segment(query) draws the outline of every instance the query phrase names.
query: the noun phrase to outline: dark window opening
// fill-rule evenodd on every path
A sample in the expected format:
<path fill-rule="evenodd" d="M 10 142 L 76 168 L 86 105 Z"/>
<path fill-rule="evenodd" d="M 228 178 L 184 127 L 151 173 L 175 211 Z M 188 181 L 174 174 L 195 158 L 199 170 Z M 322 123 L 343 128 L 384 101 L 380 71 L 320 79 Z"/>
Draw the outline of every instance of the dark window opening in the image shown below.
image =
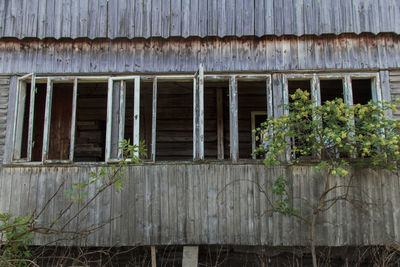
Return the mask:
<path fill-rule="evenodd" d="M 36 90 L 33 117 L 32 142 L 32 156 L 31 161 L 42 161 L 43 137 L 44 126 L 45 108 L 47 85 L 45 84 L 38 84 L 37 82 L 35 86 Z M 27 83 L 23 86 L 26 87 L 26 93 L 24 110 L 23 125 L 21 144 L 21 158 L 26 159 L 28 151 L 28 140 L 29 118 L 31 95 L 31 83 Z"/>
<path fill-rule="evenodd" d="M 140 86 L 140 121 L 139 140 L 144 141 L 147 152 L 147 156 L 141 157 L 145 159 L 149 159 L 150 155 L 151 148 L 152 142 L 152 114 L 153 92 L 152 94 L 153 86 L 153 82 L 141 81 Z M 125 122 L 124 139 L 130 140 L 130 144 L 133 144 L 134 134 L 134 93 L 134 81 L 127 81 L 126 84 L 125 114 Z"/>
<path fill-rule="evenodd" d="M 205 159 L 229 159 L 230 144 L 229 143 L 229 81 L 215 82 L 207 82 L 206 80 L 204 90 L 204 153 Z"/>
<path fill-rule="evenodd" d="M 239 158 L 252 158 L 253 151 L 252 137 L 251 112 L 267 112 L 266 81 L 238 81 L 238 116 L 239 138 Z M 261 126 L 256 124 L 254 128 L 260 127 Z"/>
<path fill-rule="evenodd" d="M 53 90 L 51 108 L 51 115 L 50 126 L 49 143 L 48 160 L 69 160 L 71 128 L 72 110 L 73 87 L 73 83 L 53 83 Z"/>
<path fill-rule="evenodd" d="M 79 162 L 100 162 L 105 161 L 106 124 L 107 110 L 107 83 L 78 83 L 77 113 L 76 116 L 76 131 L 74 153 L 74 161 Z"/>
<path fill-rule="evenodd" d="M 44 126 L 45 111 L 45 107 L 47 88 L 47 84 L 36 84 L 36 88 L 35 103 L 34 110 L 33 133 L 32 156 L 32 161 L 41 161 L 42 159 L 43 140 Z"/>
<path fill-rule="evenodd" d="M 288 89 L 289 99 L 289 103 L 293 101 L 290 96 L 291 95 L 295 93 L 297 89 L 300 89 L 307 92 L 310 93 L 310 97 L 311 95 L 311 80 L 289 80 L 288 83 Z"/>
<path fill-rule="evenodd" d="M 343 81 L 340 79 L 332 79 L 327 80 L 320 80 L 320 85 L 321 103 L 323 103 L 326 101 L 331 101 L 337 98 L 339 98 L 343 99 Z"/>
<path fill-rule="evenodd" d="M 22 135 L 21 146 L 21 156 L 20 154 L 21 159 L 27 159 L 28 141 L 29 118 L 31 95 L 30 97 L 31 89 L 31 85 L 30 83 L 26 83 L 22 84 L 23 88 L 20 89 L 25 91 L 24 114 L 23 119 Z"/>
<path fill-rule="evenodd" d="M 156 147 L 156 160 L 189 160 L 193 159 L 193 82 L 169 82 L 159 81 L 157 92 L 158 93 L 157 100 Z"/>
<path fill-rule="evenodd" d="M 371 79 L 352 79 L 352 86 L 353 100 L 353 104 L 363 104 L 361 105 L 367 104 L 371 99 L 372 101 L 372 88 L 371 83 L 372 83 Z"/>

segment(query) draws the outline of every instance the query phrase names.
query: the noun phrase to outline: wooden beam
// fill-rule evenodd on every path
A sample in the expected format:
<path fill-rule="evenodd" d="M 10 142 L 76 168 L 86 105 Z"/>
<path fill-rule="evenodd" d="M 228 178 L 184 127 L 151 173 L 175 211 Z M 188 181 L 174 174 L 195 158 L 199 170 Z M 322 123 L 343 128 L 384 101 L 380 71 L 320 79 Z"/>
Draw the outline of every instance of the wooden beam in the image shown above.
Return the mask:
<path fill-rule="evenodd" d="M 75 78 L 73 88 L 72 110 L 71 127 L 70 147 L 69 161 L 73 161 L 74 157 L 74 147 L 75 143 L 76 123 L 76 118 L 77 100 L 78 80 L 79 79 Z"/>
<path fill-rule="evenodd" d="M 224 129 L 223 108 L 223 89 L 221 88 L 217 88 L 216 91 L 216 97 L 217 117 L 217 156 L 219 160 L 223 160 L 224 158 Z"/>
<path fill-rule="evenodd" d="M 26 94 L 26 83 L 20 78 L 19 80 L 18 78 L 17 92 L 15 112 L 14 129 L 14 144 L 13 159 L 17 160 L 21 159 L 22 141 L 22 135 L 23 129 L 25 104 Z"/>
<path fill-rule="evenodd" d="M 198 121 L 199 126 L 198 131 L 198 159 L 204 160 L 204 69 L 203 64 L 200 64 L 199 68 L 198 83 L 198 106 L 199 110 L 198 115 L 199 116 Z"/>
<path fill-rule="evenodd" d="M 238 94 L 237 81 L 235 75 L 230 78 L 229 90 L 230 108 L 230 155 L 232 162 L 237 162 L 239 158 L 239 141 L 238 134 L 239 136 L 238 125 Z"/>
<path fill-rule="evenodd" d="M 118 142 L 117 146 L 118 148 L 121 142 L 124 138 L 125 124 L 125 120 L 126 92 L 126 81 L 122 80 L 121 82 L 120 80 L 119 93 L 119 109 L 118 128 Z M 122 155 L 123 151 L 119 149 L 118 154 L 118 158 L 120 158 L 124 155 Z M 133 141 L 133 135 L 132 137 L 132 143 Z"/>
<path fill-rule="evenodd" d="M 156 250 L 155 246 L 151 246 L 151 255 L 152 267 L 156 267 Z"/>
<path fill-rule="evenodd" d="M 193 157 L 194 161 L 197 157 L 198 150 L 197 152 L 198 146 L 197 144 L 198 140 L 198 135 L 197 137 L 198 131 L 198 120 L 197 122 L 198 114 L 197 116 L 198 111 L 197 98 L 198 98 L 197 91 L 198 84 L 197 83 L 197 77 L 196 75 L 193 79 Z"/>
<path fill-rule="evenodd" d="M 106 163 L 111 157 L 111 146 L 112 120 L 112 116 L 113 112 L 112 111 L 113 107 L 112 103 L 113 99 L 113 81 L 110 77 L 108 80 L 107 105 L 107 109 L 106 126 L 106 134 L 105 155 L 105 159 Z"/>
<path fill-rule="evenodd" d="M 157 112 L 157 78 L 154 78 L 153 81 L 153 93 L 152 112 L 152 140 L 151 155 L 151 159 L 154 163 L 156 156 L 156 136 Z"/>
<path fill-rule="evenodd" d="M 183 248 L 182 267 L 197 267 L 198 265 L 198 250 L 199 250 L 198 246 L 184 246 Z"/>
<path fill-rule="evenodd" d="M 45 109 L 45 115 L 43 137 L 42 158 L 42 162 L 46 161 L 48 157 L 49 141 L 50 130 L 51 116 L 51 111 L 52 105 L 51 107 L 52 102 L 53 84 L 52 80 L 49 78 L 47 81 L 47 85 Z"/>

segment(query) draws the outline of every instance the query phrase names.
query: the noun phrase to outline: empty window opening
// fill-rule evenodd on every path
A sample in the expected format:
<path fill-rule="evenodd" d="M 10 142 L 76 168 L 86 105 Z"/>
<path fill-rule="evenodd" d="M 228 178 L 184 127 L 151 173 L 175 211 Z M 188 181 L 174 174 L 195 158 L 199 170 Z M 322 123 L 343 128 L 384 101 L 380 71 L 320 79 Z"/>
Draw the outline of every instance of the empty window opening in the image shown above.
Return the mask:
<path fill-rule="evenodd" d="M 193 81 L 185 82 L 181 81 L 177 82 L 158 81 L 157 88 L 158 95 L 157 100 L 156 151 L 156 160 L 193 160 Z"/>
<path fill-rule="evenodd" d="M 352 86 L 353 100 L 353 104 L 367 104 L 371 99 L 372 101 L 372 85 L 371 87 L 372 82 L 371 79 L 352 79 Z"/>
<path fill-rule="evenodd" d="M 311 80 L 289 80 L 288 82 L 288 86 L 289 102 L 291 102 L 293 101 L 290 96 L 291 95 L 295 93 L 297 89 L 302 89 L 300 90 L 306 91 L 311 94 Z"/>
<path fill-rule="evenodd" d="M 21 86 L 23 86 L 23 88 L 21 88 L 21 92 L 23 89 L 25 92 L 24 110 L 22 111 L 24 112 L 23 119 L 22 135 L 21 144 L 21 153 L 20 157 L 23 159 L 27 158 L 28 143 L 28 139 L 29 119 L 30 106 L 31 96 L 31 84 L 29 83 L 25 83 L 21 82 Z"/>
<path fill-rule="evenodd" d="M 266 113 L 267 109 L 266 85 L 266 81 L 238 81 L 238 116 L 239 138 L 239 158 L 252 158 L 253 149 L 254 145 L 252 143 L 252 127 L 251 122 L 252 112 L 262 112 L 258 114 Z M 260 123 L 255 123 L 254 128 L 260 127 Z"/>
<path fill-rule="evenodd" d="M 229 86 L 229 81 L 211 82 L 206 81 L 204 89 L 204 155 L 206 159 L 229 159 Z"/>
<path fill-rule="evenodd" d="M 326 101 L 331 101 L 337 98 L 339 98 L 343 99 L 343 80 L 341 79 L 331 79 L 327 80 L 320 80 L 320 85 L 321 103 L 323 103 Z"/>
<path fill-rule="evenodd" d="M 50 125 L 49 144 L 48 159 L 53 160 L 68 160 L 69 158 L 70 147 L 71 127 L 72 110 L 73 88 L 73 83 L 53 83 L 53 88 L 51 108 L 51 116 Z"/>
<path fill-rule="evenodd" d="M 140 86 L 140 119 L 139 140 L 144 141 L 147 151 L 147 155 L 141 157 L 144 159 L 149 159 L 150 155 L 152 141 L 152 105 L 153 97 L 152 93 L 153 87 L 153 81 L 141 81 Z M 130 139 L 130 144 L 133 144 L 134 134 L 134 105 L 135 101 L 134 96 L 134 81 L 126 81 L 126 88 L 125 111 L 125 124 L 124 137 L 126 140 Z"/>
<path fill-rule="evenodd" d="M 101 162 L 105 160 L 106 121 L 107 103 L 107 83 L 87 83 L 79 82 L 78 85 L 77 111 L 76 124 L 76 132 L 74 152 L 74 161 L 79 162 Z"/>
<path fill-rule="evenodd" d="M 33 115 L 32 145 L 32 161 L 41 161 L 42 159 L 43 133 L 44 125 L 45 106 L 46 94 L 46 84 L 41 84 L 35 83 L 35 99 Z M 28 150 L 29 114 L 30 110 L 31 94 L 31 83 L 23 83 L 22 86 L 26 93 L 25 100 L 24 109 L 23 126 L 21 144 L 21 158 L 26 159 Z"/>
<path fill-rule="evenodd" d="M 33 132 L 32 151 L 32 161 L 42 161 L 43 139 L 44 128 L 45 110 L 45 104 L 47 88 L 47 84 L 40 84 L 36 83 L 36 90 L 34 110 Z"/>

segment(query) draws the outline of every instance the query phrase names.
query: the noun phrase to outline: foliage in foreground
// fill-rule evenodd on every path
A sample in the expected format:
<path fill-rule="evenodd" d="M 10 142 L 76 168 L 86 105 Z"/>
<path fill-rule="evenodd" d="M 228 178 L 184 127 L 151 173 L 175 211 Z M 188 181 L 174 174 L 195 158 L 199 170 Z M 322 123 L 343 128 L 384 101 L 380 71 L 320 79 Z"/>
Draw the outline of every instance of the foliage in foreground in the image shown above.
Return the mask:
<path fill-rule="evenodd" d="M 123 188 L 123 184 L 126 179 L 125 172 L 127 165 L 131 163 L 136 164 L 140 162 L 140 156 L 144 156 L 146 153 L 144 142 L 140 142 L 139 146 L 131 145 L 129 140 L 123 139 L 118 148 L 121 153 L 119 161 L 115 164 L 110 166 L 100 168 L 99 172 L 91 172 L 89 177 L 78 183 L 73 183 L 71 188 L 66 191 L 66 195 L 69 201 L 68 205 L 54 215 L 52 222 L 47 225 L 39 225 L 40 218 L 44 212 L 56 198 L 59 191 L 64 186 L 66 181 L 64 180 L 56 191 L 47 201 L 43 208 L 37 211 L 31 211 L 30 216 L 18 216 L 8 213 L 0 213 L 0 266 L 24 266 L 30 263 L 35 265 L 31 258 L 32 256 L 29 246 L 32 242 L 34 234 L 59 235 L 65 233 L 82 238 L 82 233 L 87 235 L 100 228 L 100 227 L 94 224 L 93 229 L 86 229 L 82 232 L 72 233 L 65 230 L 68 224 L 72 222 L 78 216 L 104 191 L 110 187 L 114 187 L 119 193 Z M 71 206 L 79 204 L 78 212 L 71 213 Z M 94 194 L 89 197 L 89 187 L 95 187 Z"/>
<path fill-rule="evenodd" d="M 287 216 L 295 216 L 310 225 L 310 244 L 313 263 L 314 267 L 318 266 L 316 251 L 316 225 L 318 216 L 329 209 L 339 201 L 349 201 L 348 190 L 351 186 L 331 181 L 332 177 L 348 176 L 350 162 L 364 168 L 396 170 L 400 159 L 400 123 L 387 117 L 388 111 L 396 111 L 396 106 L 386 102 L 370 102 L 364 105 L 359 104 L 353 105 L 344 104 L 342 99 L 327 101 L 318 107 L 308 92 L 297 89 L 295 93 L 290 96 L 290 103 L 284 106 L 286 114 L 279 118 L 270 118 L 257 129 L 255 129 L 260 145 L 253 153 L 265 155 L 264 164 L 273 165 L 288 161 L 289 165 L 307 161 L 315 162 L 314 169 L 318 171 L 318 178 L 323 188 L 315 202 L 310 202 L 311 216 L 306 216 L 304 210 L 295 210 L 291 202 L 289 192 L 290 184 L 284 177 L 278 177 L 270 190 L 276 200 L 272 202 L 270 197 L 266 195 L 272 206 L 274 211 Z M 327 197 L 329 193 L 339 188 L 346 188 L 344 195 L 339 192 L 333 197 Z M 303 199 L 310 196 L 298 196 Z"/>
<path fill-rule="evenodd" d="M 315 101 L 311 100 L 309 92 L 298 89 L 295 93 L 290 96 L 290 103 L 283 106 L 288 113 L 279 118 L 269 118 L 255 131 L 262 142 L 254 153 L 261 154 L 266 153 L 265 164 L 269 165 L 280 164 L 282 156 L 286 151 L 290 150 L 289 163 L 292 164 L 307 160 L 319 161 L 318 169 L 330 169 L 330 174 L 337 176 L 344 176 L 348 174 L 346 168 L 351 161 L 367 167 L 391 169 L 396 168 L 400 158 L 400 122 L 386 117 L 387 111 L 396 111 L 396 105 L 386 102 L 370 102 L 364 105 L 359 104 L 353 105 L 344 104 L 342 99 L 327 101 L 320 106 L 315 106 Z"/>

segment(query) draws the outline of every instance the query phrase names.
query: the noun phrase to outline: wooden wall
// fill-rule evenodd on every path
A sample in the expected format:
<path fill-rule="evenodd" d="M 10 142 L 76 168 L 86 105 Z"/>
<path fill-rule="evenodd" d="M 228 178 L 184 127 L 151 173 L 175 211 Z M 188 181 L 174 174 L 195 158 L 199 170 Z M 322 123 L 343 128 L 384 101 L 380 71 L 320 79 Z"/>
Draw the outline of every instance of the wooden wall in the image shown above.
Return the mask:
<path fill-rule="evenodd" d="M 307 36 L 297 37 L 291 36 L 279 37 L 271 36 L 259 38 L 255 37 L 248 37 L 238 38 L 234 37 L 201 39 L 197 38 L 176 38 L 164 39 L 158 38 L 146 39 L 90 40 L 84 39 L 72 40 L 68 39 L 58 40 L 29 40 L 1 39 L 0 44 L 0 73 L 6 74 L 45 73 L 57 74 L 82 73 L 193 73 L 197 71 L 201 62 L 206 72 L 261 72 L 305 70 L 314 70 L 335 71 L 339 70 L 350 71 L 400 68 L 400 36 L 392 34 L 382 34 L 375 36 L 367 34 L 355 35 L 345 34 L 338 36 Z"/>
<path fill-rule="evenodd" d="M 400 71 L 398 70 L 396 71 L 391 71 L 390 74 L 390 82 L 391 94 L 393 99 L 400 99 Z M 397 110 L 399 111 L 393 113 L 393 116 L 398 120 L 400 120 L 400 110 Z"/>
<path fill-rule="evenodd" d="M 222 1 L 208 0 L 91 0 L 80 1 L 66 0 L 61 1 L 47 0 L 3 0 L 0 4 L 0 37 L 13 37 L 22 38 L 26 37 L 49 38 L 77 38 L 81 37 L 114 39 L 122 37 L 161 37 L 181 36 L 185 37 L 194 36 L 222 36 L 277 35 L 295 35 L 357 33 L 369 32 L 373 33 L 386 32 L 400 33 L 400 6 L 397 0 L 356 0 L 348 1 L 288 0 L 226 0 Z"/>
<path fill-rule="evenodd" d="M 315 203 L 323 189 L 323 185 L 310 166 L 284 167 L 267 168 L 261 164 L 166 164 L 130 166 L 126 173 L 126 179 L 122 193 L 111 190 L 106 191 L 65 229 L 80 231 L 96 225 L 108 222 L 113 218 L 117 218 L 97 231 L 81 244 L 89 246 L 123 246 L 169 244 L 230 244 L 284 246 L 305 246 L 309 244 L 309 226 L 292 217 L 284 217 L 278 214 L 272 214 L 264 196 L 258 189 L 257 185 L 268 191 L 274 179 L 281 175 L 289 180 L 291 184 L 289 194 L 296 209 L 300 209 L 303 215 L 310 216 L 309 203 Z M 356 170 L 349 189 L 349 202 L 340 202 L 319 216 L 317 230 L 317 246 L 341 246 L 382 245 L 400 241 L 400 182 L 398 174 L 386 172 L 368 172 Z M 65 192 L 73 182 L 82 181 L 88 178 L 90 171 L 98 172 L 100 167 L 87 166 L 43 167 L 15 167 L 0 168 L 0 212 L 8 211 L 15 214 L 27 214 L 35 209 L 40 210 L 65 178 L 66 184 L 44 212 L 39 224 L 52 222 L 59 211 L 67 205 Z M 54 238 L 47 235 L 36 235 L 34 244 L 46 244 Z M 331 180 L 339 185 L 350 182 L 348 177 Z M 338 196 L 346 192 L 343 187 L 332 192 L 331 197 Z M 77 203 L 67 215 L 73 214 L 81 204 Z M 94 195 L 96 184 L 89 188 L 89 195 Z M 62 241 L 61 244 L 73 245 L 78 242 Z M 66 219 L 57 222 L 61 225 Z"/>
<path fill-rule="evenodd" d="M 5 143 L 6 134 L 7 122 L 7 113 L 9 102 L 8 104 L 9 86 L 9 77 L 7 76 L 0 76 L 0 165 L 3 159 Z M 15 105 L 15 103 L 11 103 L 11 105 Z"/>

